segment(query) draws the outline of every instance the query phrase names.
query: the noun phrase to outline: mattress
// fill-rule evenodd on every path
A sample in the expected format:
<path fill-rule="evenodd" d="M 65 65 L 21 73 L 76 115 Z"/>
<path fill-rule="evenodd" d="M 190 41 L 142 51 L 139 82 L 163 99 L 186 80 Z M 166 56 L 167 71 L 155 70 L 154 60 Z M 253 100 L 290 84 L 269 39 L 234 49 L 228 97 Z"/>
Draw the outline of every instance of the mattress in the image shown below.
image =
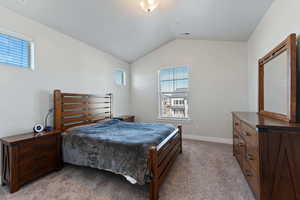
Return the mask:
<path fill-rule="evenodd" d="M 148 151 L 149 147 L 154 145 L 156 146 L 160 143 L 176 130 L 176 126 L 169 124 L 156 124 L 124 122 L 122 121 L 113 119 L 108 121 L 89 125 L 75 127 L 67 130 L 63 135 L 63 143 L 62 147 L 63 151 L 63 158 L 64 162 L 76 165 L 90 167 L 108 171 L 125 176 L 131 183 L 137 183 L 141 185 L 149 182 L 150 172 L 148 166 Z"/>

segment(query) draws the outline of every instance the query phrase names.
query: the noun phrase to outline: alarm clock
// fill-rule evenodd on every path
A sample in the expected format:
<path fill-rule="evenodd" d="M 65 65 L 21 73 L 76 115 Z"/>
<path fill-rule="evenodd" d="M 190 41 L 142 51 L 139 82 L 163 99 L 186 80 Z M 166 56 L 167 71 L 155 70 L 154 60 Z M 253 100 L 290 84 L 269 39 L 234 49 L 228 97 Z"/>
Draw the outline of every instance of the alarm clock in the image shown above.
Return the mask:
<path fill-rule="evenodd" d="M 40 124 L 36 124 L 35 126 L 34 124 L 33 131 L 36 133 L 40 133 L 44 130 L 44 126 Z"/>

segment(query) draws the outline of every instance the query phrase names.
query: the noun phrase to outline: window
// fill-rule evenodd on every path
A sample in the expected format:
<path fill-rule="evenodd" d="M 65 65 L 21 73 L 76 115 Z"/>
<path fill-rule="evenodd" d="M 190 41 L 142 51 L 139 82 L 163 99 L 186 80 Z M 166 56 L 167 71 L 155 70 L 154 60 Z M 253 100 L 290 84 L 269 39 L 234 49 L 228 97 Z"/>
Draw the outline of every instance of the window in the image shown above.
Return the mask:
<path fill-rule="evenodd" d="M 125 83 L 125 72 L 120 70 L 116 70 L 118 71 L 115 71 L 115 80 L 116 84 L 121 85 L 123 85 L 124 87 Z"/>
<path fill-rule="evenodd" d="M 24 40 L 8 35 L 0 33 L 0 63 L 9 65 L 14 66 L 16 66 L 24 68 L 29 68 L 33 69 L 33 55 L 33 46 L 31 42 L 29 41 Z"/>
<path fill-rule="evenodd" d="M 159 71 L 159 117 L 162 118 L 185 119 L 188 119 L 188 88 L 189 82 L 188 67 L 178 67 L 174 68 L 163 69 Z"/>

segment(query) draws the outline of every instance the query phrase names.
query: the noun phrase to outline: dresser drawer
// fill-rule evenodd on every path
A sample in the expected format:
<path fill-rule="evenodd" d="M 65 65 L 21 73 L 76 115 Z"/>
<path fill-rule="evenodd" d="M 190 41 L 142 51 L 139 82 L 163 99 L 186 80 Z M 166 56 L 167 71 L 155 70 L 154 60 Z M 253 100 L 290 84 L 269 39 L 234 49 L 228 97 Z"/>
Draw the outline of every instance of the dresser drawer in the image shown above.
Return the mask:
<path fill-rule="evenodd" d="M 238 142 L 238 147 L 237 152 L 238 150 L 237 159 L 241 167 L 242 168 L 243 168 L 245 157 L 246 150 L 245 146 L 246 144 L 243 138 L 241 137 L 239 137 Z"/>
<path fill-rule="evenodd" d="M 237 157 L 239 153 L 239 137 L 238 136 L 234 134 L 233 137 L 233 152 L 234 156 L 236 156 Z"/>
<path fill-rule="evenodd" d="M 57 140 L 56 142 L 57 137 L 53 136 L 49 136 L 46 138 L 36 138 L 32 140 L 24 142 L 20 144 L 19 145 L 19 159 L 22 160 L 28 158 L 26 157 L 31 157 L 41 153 L 51 151 L 56 148 Z"/>
<path fill-rule="evenodd" d="M 245 158 L 251 167 L 255 169 L 257 171 L 259 171 L 259 161 L 260 163 L 259 156 L 259 151 L 258 146 L 254 146 L 250 144 L 246 144 L 246 153 Z"/>
<path fill-rule="evenodd" d="M 246 124 L 245 123 L 241 123 L 241 134 L 245 140 L 247 144 L 248 144 L 252 146 L 258 146 L 258 134 L 255 129 L 254 129 L 250 127 Z"/>
<path fill-rule="evenodd" d="M 241 122 L 238 118 L 234 117 L 233 118 L 233 125 L 234 131 L 240 132 L 241 130 Z"/>
<path fill-rule="evenodd" d="M 257 200 L 258 199 L 259 199 L 260 190 L 259 179 L 259 172 L 251 167 L 249 164 L 250 163 L 245 162 L 243 167 L 244 167 L 243 171 L 245 175 L 246 179 L 254 194 Z"/>

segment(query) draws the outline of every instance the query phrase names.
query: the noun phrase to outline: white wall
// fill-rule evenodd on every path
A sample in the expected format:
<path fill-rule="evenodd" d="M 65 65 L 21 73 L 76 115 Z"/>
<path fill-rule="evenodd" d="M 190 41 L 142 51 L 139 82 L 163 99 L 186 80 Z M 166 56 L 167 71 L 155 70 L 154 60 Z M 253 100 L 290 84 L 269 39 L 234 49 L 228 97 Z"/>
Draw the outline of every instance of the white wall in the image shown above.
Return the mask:
<path fill-rule="evenodd" d="M 52 106 L 52 99 L 51 95 L 54 89 L 61 89 L 67 92 L 78 92 L 103 94 L 109 92 L 113 92 L 114 96 L 114 114 L 125 114 L 129 112 L 130 75 L 127 78 L 128 83 L 126 87 L 120 87 L 114 84 L 113 77 L 113 71 L 117 68 L 121 68 L 127 71 L 127 75 L 131 72 L 128 64 L 114 57 L 67 36 L 57 32 L 47 27 L 16 14 L 0 6 L 0 28 L 3 29 L 20 33 L 25 35 L 33 39 L 36 47 L 36 71 L 3 65 L 0 65 L 0 93 L 1 97 L 0 110 L 0 137 L 24 132 L 32 130 L 33 123 L 42 123 L 45 115 L 49 107 Z"/>
<path fill-rule="evenodd" d="M 158 117 L 158 70 L 163 67 L 187 66 L 190 67 L 190 99 L 191 121 L 181 122 L 184 126 L 185 135 L 226 138 L 232 138 L 231 125 L 231 111 L 247 110 L 247 93 L 247 47 L 245 42 L 222 42 L 194 40 L 175 40 L 145 56 L 132 64 L 131 70 L 132 82 L 131 88 L 132 100 L 132 111 L 136 116 L 138 121 L 151 122 L 159 122 Z"/>
<path fill-rule="evenodd" d="M 291 33 L 295 33 L 300 34 L 300 14 L 299 10 L 300 6 L 300 0 L 275 0 L 270 8 L 267 12 L 264 17 L 251 36 L 248 42 L 248 68 L 249 90 L 249 108 L 253 111 L 257 111 L 258 107 L 257 98 L 258 100 L 258 59 L 262 57 L 269 51 L 279 44 L 282 41 Z"/>
<path fill-rule="evenodd" d="M 188 65 L 191 69 L 191 89 L 190 96 L 191 116 L 192 120 L 188 122 L 183 122 L 187 134 L 201 136 L 230 138 L 231 134 L 230 112 L 234 110 L 257 110 L 257 60 L 280 42 L 289 34 L 293 32 L 300 34 L 300 15 L 298 10 L 300 6 L 300 0 L 275 0 L 270 8 L 248 41 L 248 47 L 243 42 L 221 42 L 190 40 L 176 40 L 160 48 L 140 59 L 132 64 L 132 90 L 129 83 L 124 89 L 114 84 L 112 76 L 114 68 L 124 68 L 127 72 L 127 81 L 130 82 L 130 69 L 128 64 L 112 56 L 42 25 L 14 13 L 0 6 L 0 28 L 26 35 L 34 40 L 36 48 L 36 70 L 32 71 L 15 67 L 0 65 L 0 92 L 1 96 L 0 113 L 0 137 L 13 134 L 29 131 L 34 123 L 42 122 L 47 110 L 52 104 L 51 92 L 57 88 L 71 92 L 81 92 L 98 93 L 113 92 L 115 97 L 114 106 L 114 113 L 119 114 L 129 113 L 130 90 L 132 94 L 131 109 L 139 121 L 152 122 L 158 122 L 157 71 L 162 67 Z M 248 65 L 248 74 L 245 69 Z"/>

